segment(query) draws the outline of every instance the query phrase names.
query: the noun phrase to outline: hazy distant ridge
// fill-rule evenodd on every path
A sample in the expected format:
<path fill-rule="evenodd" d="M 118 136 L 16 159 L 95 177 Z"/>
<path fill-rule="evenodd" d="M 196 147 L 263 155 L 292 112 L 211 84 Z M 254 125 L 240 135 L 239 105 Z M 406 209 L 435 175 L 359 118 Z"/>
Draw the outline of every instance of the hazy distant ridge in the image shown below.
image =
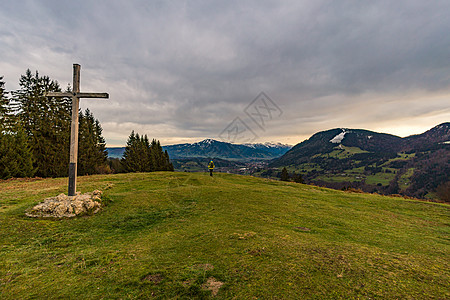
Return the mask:
<path fill-rule="evenodd" d="M 252 160 L 256 159 L 261 160 L 269 160 L 279 157 L 287 152 L 292 147 L 289 145 L 278 143 L 241 144 L 233 144 L 210 139 L 206 139 L 202 141 L 194 143 L 188 143 L 165 146 L 163 146 L 163 150 L 167 150 L 171 159 L 188 158 L 215 158 L 239 160 Z M 107 148 L 109 158 L 121 158 L 126 147 L 115 147 L 113 148 Z"/>

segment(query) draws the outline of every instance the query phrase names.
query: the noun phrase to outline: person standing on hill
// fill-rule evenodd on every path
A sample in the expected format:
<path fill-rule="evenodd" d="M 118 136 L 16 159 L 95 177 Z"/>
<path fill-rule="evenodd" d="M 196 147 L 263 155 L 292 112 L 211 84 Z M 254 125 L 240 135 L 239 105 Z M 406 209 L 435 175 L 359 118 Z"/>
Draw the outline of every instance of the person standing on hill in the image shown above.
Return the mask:
<path fill-rule="evenodd" d="M 210 172 L 210 176 L 213 176 L 213 170 L 215 166 L 212 160 L 211 160 L 208 165 L 208 168 Z"/>

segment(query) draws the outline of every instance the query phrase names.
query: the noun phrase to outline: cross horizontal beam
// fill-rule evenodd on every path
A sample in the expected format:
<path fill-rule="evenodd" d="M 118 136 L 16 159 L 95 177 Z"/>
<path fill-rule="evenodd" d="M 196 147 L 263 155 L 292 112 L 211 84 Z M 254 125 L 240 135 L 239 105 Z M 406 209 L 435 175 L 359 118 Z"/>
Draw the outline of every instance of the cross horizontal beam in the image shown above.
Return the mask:
<path fill-rule="evenodd" d="M 48 97 L 72 97 L 74 96 L 78 98 L 100 98 L 109 99 L 109 94 L 107 93 L 77 93 L 73 94 L 71 93 L 53 92 L 49 92 L 45 95 Z"/>
<path fill-rule="evenodd" d="M 76 96 L 78 98 L 102 98 L 109 99 L 109 94 L 107 93 L 77 93 Z"/>
<path fill-rule="evenodd" d="M 44 95 L 47 97 L 72 97 L 73 95 L 74 94 L 70 93 L 54 92 L 49 92 Z"/>

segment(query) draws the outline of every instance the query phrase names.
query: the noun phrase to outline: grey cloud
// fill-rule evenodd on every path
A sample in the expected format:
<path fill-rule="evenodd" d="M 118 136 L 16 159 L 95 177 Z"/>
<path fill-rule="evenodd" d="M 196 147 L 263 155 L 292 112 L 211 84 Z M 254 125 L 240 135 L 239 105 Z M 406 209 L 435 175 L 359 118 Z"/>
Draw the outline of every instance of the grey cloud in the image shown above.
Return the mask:
<path fill-rule="evenodd" d="M 270 130 L 270 136 L 303 135 L 308 131 L 312 134 L 324 125 L 361 122 L 361 128 L 366 125 L 357 115 L 367 115 L 367 120 L 377 119 L 388 127 L 392 119 L 430 113 L 430 109 L 416 104 L 417 109 L 398 112 L 398 105 L 409 105 L 403 98 L 421 92 L 424 99 L 449 92 L 450 80 L 450 21 L 447 16 L 450 6 L 448 1 L 417 1 L 408 1 L 142 1 L 28 1 L 24 2 L 8 1 L 0 13 L 1 43 L 0 71 L 7 81 L 18 81 L 17 70 L 35 69 L 58 80 L 63 86 L 71 80 L 71 63 L 82 63 L 82 89 L 93 91 L 109 91 L 112 99 L 106 104 L 92 101 L 83 105 L 92 109 L 101 122 L 134 123 L 152 130 L 162 124 L 179 131 L 178 135 L 214 137 L 245 108 L 259 92 L 266 91 L 283 109 L 286 126 L 278 122 Z M 372 104 L 384 107 L 381 114 L 357 113 Z M 443 102 L 435 100 L 430 106 L 437 113 L 445 109 Z M 105 137 L 109 128 L 104 128 Z"/>

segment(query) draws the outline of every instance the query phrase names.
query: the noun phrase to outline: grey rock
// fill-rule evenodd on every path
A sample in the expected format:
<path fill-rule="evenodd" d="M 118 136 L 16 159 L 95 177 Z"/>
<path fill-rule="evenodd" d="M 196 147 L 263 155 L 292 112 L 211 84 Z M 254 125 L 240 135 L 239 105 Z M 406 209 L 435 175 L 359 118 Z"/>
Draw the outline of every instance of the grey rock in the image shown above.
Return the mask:
<path fill-rule="evenodd" d="M 101 208 L 101 198 L 102 192 L 98 190 L 92 191 L 94 192 L 84 194 L 78 193 L 74 196 L 68 196 L 64 194 L 61 194 L 55 197 L 46 198 L 43 202 L 38 204 L 26 212 L 25 215 L 29 217 L 42 218 L 70 218 L 86 214 L 96 214 Z"/>

